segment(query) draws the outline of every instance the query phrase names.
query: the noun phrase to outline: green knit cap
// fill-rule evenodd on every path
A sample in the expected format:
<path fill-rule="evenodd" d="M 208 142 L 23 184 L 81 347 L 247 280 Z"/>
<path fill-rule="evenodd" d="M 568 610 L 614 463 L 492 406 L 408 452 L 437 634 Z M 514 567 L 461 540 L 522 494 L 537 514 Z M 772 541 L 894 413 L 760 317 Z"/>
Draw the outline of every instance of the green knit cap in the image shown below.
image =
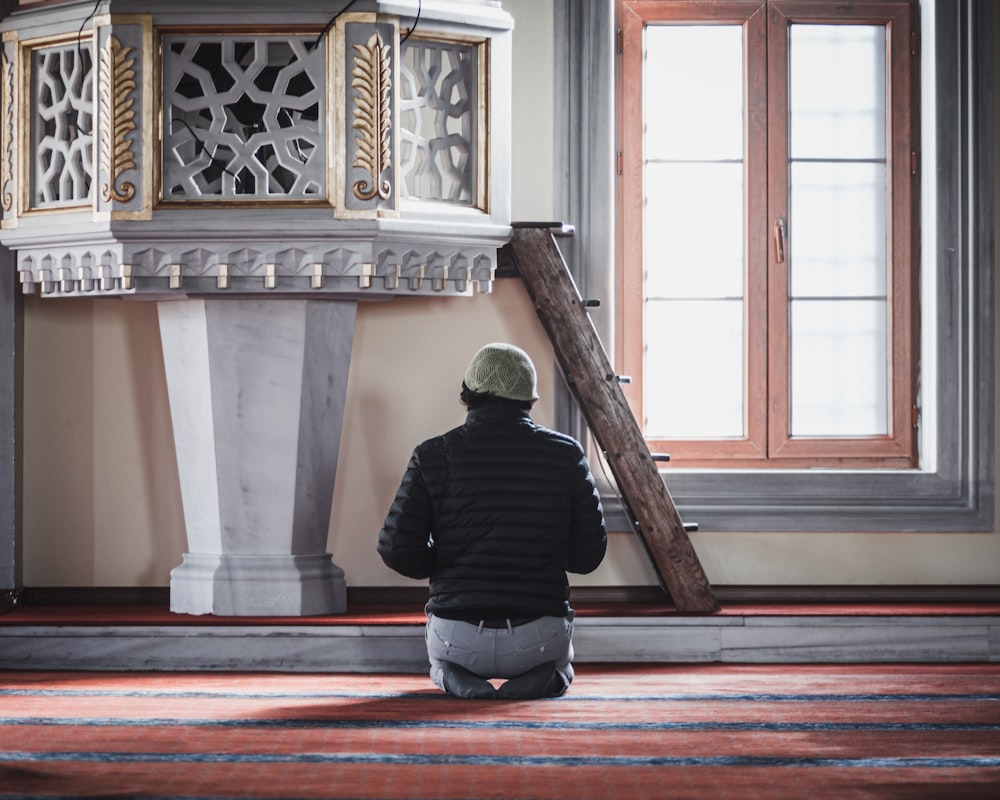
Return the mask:
<path fill-rule="evenodd" d="M 519 401 L 532 401 L 538 399 L 535 367 L 527 353 L 515 346 L 503 343 L 492 343 L 481 348 L 474 356 L 465 373 L 465 385 L 472 391 L 483 394 L 488 394 Z"/>

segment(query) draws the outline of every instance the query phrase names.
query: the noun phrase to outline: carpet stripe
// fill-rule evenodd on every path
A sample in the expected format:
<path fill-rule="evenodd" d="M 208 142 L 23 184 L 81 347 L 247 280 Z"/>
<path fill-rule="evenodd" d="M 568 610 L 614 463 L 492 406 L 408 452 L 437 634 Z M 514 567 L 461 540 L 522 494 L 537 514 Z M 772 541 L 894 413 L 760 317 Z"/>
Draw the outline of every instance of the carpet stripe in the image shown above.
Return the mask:
<path fill-rule="evenodd" d="M 483 766 L 637 767 L 696 766 L 723 767 L 828 767 L 869 769 L 880 768 L 1000 768 L 1000 757 L 952 757 L 946 758 L 924 757 L 839 758 L 738 756 L 652 756 L 646 757 L 624 756 L 508 756 L 486 755 L 360 753 L 351 754 L 337 753 L 263 754 L 228 753 L 43 752 L 42 752 L 0 752 L 0 763 L 93 762 L 124 764 L 142 763 L 283 764 L 345 764 Z"/>
<path fill-rule="evenodd" d="M 826 693 L 814 694 L 775 694 L 771 693 L 735 694 L 668 693 L 664 694 L 607 694 L 595 695 L 571 694 L 542 701 L 547 703 L 598 702 L 790 702 L 857 702 L 1000 701 L 1000 694 L 973 693 L 851 694 Z M 436 692 L 417 694 L 409 692 L 268 692 L 160 691 L 0 689 L 0 696 L 25 697 L 118 697 L 192 699 L 214 698 L 221 699 L 379 699 L 439 700 L 443 695 Z"/>
<path fill-rule="evenodd" d="M 666 720 L 737 722 L 749 719 L 767 722 L 782 722 L 796 719 L 817 722 L 919 722 L 994 723 L 1000 721 L 1000 708 L 994 703 L 919 703 L 897 704 L 812 703 L 807 705 L 722 703 L 709 705 L 693 702 L 635 705 L 599 703 L 460 701 L 443 696 L 436 701 L 388 700 L 377 701 L 333 700 L 316 703 L 297 701 L 273 702 L 258 701 L 241 703 L 233 700 L 146 701 L 85 699 L 69 703 L 61 700 L 20 698 L 0 702 L 0 715 L 11 718 L 124 719 L 144 720 L 163 718 L 217 720 L 228 719 L 381 719 L 404 720 L 439 719 L 463 721 L 562 720 L 593 722 L 658 722 Z"/>
<path fill-rule="evenodd" d="M 498 720 L 480 721 L 434 720 L 292 719 L 260 719 L 248 720 L 222 719 L 152 718 L 146 719 L 98 718 L 0 717 L 0 725 L 22 726 L 136 727 L 140 728 L 159 727 L 319 729 L 418 729 L 497 730 L 576 730 L 613 731 L 800 732 L 838 732 L 955 731 L 959 732 L 982 731 L 1000 731 L 1000 723 L 953 723 L 859 722 L 837 723 L 815 722 L 721 722 L 717 721 L 661 722 L 582 722 L 527 720 Z"/>

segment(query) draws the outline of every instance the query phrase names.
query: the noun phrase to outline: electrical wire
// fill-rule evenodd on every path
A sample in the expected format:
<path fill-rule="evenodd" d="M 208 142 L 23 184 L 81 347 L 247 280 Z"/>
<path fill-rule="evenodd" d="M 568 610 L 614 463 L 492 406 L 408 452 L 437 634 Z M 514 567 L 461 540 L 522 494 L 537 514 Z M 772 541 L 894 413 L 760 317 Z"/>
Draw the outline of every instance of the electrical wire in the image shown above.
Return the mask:
<path fill-rule="evenodd" d="M 182 124 L 188 130 L 196 144 L 196 152 L 205 154 L 209 159 L 210 163 L 224 173 L 228 174 L 233 177 L 237 193 L 239 192 L 241 181 L 238 175 L 228 168 L 228 166 L 220 159 L 210 152 L 205 144 L 199 137 L 196 131 L 187 121 L 180 117 L 172 117 L 170 121 Z"/>
<path fill-rule="evenodd" d="M 90 13 L 83 21 L 79 29 L 76 43 L 77 45 L 78 57 L 82 64 L 82 50 L 81 43 L 83 31 L 86 25 L 95 15 L 100 5 L 103 0 L 96 0 L 95 4 Z"/>
<path fill-rule="evenodd" d="M 402 46 L 416 29 L 420 20 L 422 9 L 422 0 L 418 0 L 417 13 L 412 26 L 400 42 L 400 46 Z"/>
<path fill-rule="evenodd" d="M 230 175 L 234 178 L 237 191 L 239 191 L 240 183 L 239 176 L 230 170 L 226 164 L 209 152 L 207 147 L 190 124 L 182 118 L 173 116 L 172 121 L 177 122 L 185 126 L 195 142 L 198 153 L 204 153 L 209 159 L 211 164 L 225 173 Z M 314 50 L 318 47 L 324 37 L 331 29 L 339 17 L 353 6 L 357 0 L 349 0 L 346 5 L 334 14 L 308 50 Z M 418 19 L 419 17 L 419 6 L 418 8 Z"/>
<path fill-rule="evenodd" d="M 81 71 L 83 68 L 83 58 L 82 39 L 83 31 L 87 24 L 95 15 L 103 0 L 96 0 L 96 1 L 90 13 L 83 21 L 78 31 L 76 46 L 78 61 Z M 92 131 L 86 130 L 82 130 L 78 124 L 76 127 L 78 132 L 85 136 L 91 135 Z M 77 115 L 77 124 L 79 121 L 79 112 Z"/>
<path fill-rule="evenodd" d="M 352 7 L 357 0 L 349 0 L 349 2 L 341 9 L 334 14 L 323 30 L 317 37 L 311 49 L 318 47 L 323 38 L 333 26 L 340 15 L 344 13 Z"/>
<path fill-rule="evenodd" d="M 192 136 L 197 148 L 197 152 L 207 155 L 212 165 L 234 178 L 238 190 L 240 182 L 239 176 L 230 170 L 224 163 L 209 152 L 207 147 L 190 124 L 181 117 L 173 117 L 172 121 L 184 125 Z M 323 38 L 330 30 L 340 16 L 351 8 L 357 0 L 350 0 L 347 4 L 333 15 L 314 42 L 311 49 L 318 47 Z M 417 11 L 413 24 L 400 42 L 400 46 L 409 38 L 416 29 L 420 21 L 422 10 L 422 0 L 418 0 Z M 82 64 L 82 51 L 79 47 L 83 29 L 88 21 L 94 16 L 102 0 L 97 0 L 90 14 L 82 23 L 78 37 L 77 44 L 80 60 Z"/>
<path fill-rule="evenodd" d="M 312 49 L 318 47 L 323 38 L 331 29 L 339 17 L 353 6 L 356 0 L 350 0 L 344 7 L 334 14 L 312 45 Z M 417 11 L 413 25 L 401 40 L 400 45 L 404 43 L 416 29 L 419 23 L 422 11 L 422 0 L 418 0 Z"/>

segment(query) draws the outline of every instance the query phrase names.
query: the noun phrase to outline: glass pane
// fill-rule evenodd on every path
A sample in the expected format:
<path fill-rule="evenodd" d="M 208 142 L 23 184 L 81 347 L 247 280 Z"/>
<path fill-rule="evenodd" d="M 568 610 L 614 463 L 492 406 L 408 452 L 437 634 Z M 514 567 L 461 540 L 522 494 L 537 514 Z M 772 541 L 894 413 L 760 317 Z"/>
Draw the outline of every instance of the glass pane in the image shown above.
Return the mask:
<path fill-rule="evenodd" d="M 886 166 L 881 163 L 833 163 L 801 162 L 791 164 L 790 254 L 791 292 L 793 297 L 886 296 L 887 210 Z"/>
<path fill-rule="evenodd" d="M 888 368 L 885 301 L 863 300 L 829 301 L 797 300 L 791 302 L 791 435 L 803 437 L 884 435 L 888 433 Z"/>
<path fill-rule="evenodd" d="M 741 164 L 659 164 L 647 164 L 644 183 L 647 196 L 643 224 L 647 297 L 693 298 L 741 297 L 743 290 L 743 172 Z"/>
<path fill-rule="evenodd" d="M 644 382 L 645 434 L 648 438 L 716 438 L 739 437 L 744 434 L 743 391 L 743 305 L 738 301 L 651 301 L 646 303 L 645 316 L 646 351 L 643 370 Z"/>
<path fill-rule="evenodd" d="M 790 115 L 790 147 L 793 158 L 885 159 L 886 149 L 886 33 L 884 26 L 856 25 L 813 25 L 795 24 L 790 27 L 789 41 L 790 59 L 789 69 Z"/>
<path fill-rule="evenodd" d="M 685 26 L 677 25 L 651 25 L 646 27 L 646 58 L 643 77 L 644 99 L 643 113 L 646 124 L 645 153 L 647 159 L 740 159 L 743 151 L 743 101 L 742 28 L 738 25 Z"/>

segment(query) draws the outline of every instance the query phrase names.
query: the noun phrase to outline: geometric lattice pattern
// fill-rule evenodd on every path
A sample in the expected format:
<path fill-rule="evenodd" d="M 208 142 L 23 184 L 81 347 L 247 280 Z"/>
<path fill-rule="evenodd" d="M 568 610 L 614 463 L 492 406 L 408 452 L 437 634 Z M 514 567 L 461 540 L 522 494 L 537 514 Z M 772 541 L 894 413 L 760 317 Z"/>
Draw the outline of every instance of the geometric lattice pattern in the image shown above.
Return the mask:
<path fill-rule="evenodd" d="M 476 201 L 477 146 L 478 74 L 478 46 L 425 40 L 410 40 L 402 46 L 399 93 L 400 195 L 406 197 L 474 205 Z"/>
<path fill-rule="evenodd" d="M 93 59 L 89 47 L 79 47 L 75 44 L 35 49 L 32 53 L 31 86 L 31 126 L 32 130 L 31 191 L 32 205 L 36 207 L 57 204 L 71 204 L 89 200 L 93 174 L 93 134 L 94 118 Z"/>
<path fill-rule="evenodd" d="M 165 200 L 240 199 L 318 199 L 326 195 L 325 112 L 325 57 L 323 47 L 314 47 L 315 36 L 243 36 L 167 36 L 163 48 L 163 112 L 164 116 L 163 191 Z"/>

